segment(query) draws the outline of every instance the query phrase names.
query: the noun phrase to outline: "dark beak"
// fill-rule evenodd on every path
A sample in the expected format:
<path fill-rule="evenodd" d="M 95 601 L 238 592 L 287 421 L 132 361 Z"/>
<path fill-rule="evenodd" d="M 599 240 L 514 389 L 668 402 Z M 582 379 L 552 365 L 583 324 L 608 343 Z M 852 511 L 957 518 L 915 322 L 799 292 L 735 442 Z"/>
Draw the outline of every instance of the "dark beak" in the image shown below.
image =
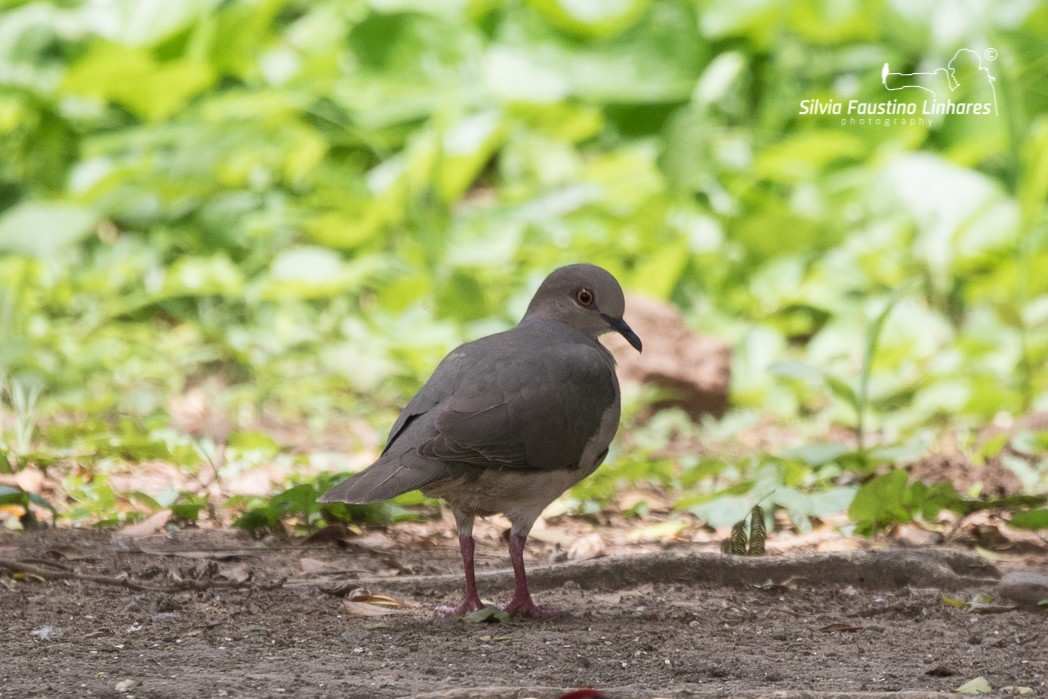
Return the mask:
<path fill-rule="evenodd" d="M 622 318 L 616 318 L 602 314 L 604 318 L 611 328 L 625 338 L 627 342 L 639 352 L 642 352 L 642 341 Z"/>

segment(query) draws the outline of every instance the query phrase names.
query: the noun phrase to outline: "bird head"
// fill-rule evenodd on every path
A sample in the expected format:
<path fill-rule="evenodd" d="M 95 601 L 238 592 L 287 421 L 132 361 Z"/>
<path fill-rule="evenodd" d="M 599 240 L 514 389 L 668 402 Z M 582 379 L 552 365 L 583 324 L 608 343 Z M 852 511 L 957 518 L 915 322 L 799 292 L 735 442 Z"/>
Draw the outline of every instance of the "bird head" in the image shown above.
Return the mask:
<path fill-rule="evenodd" d="M 642 342 L 623 318 L 625 303 L 623 292 L 617 280 L 607 271 L 594 265 L 580 263 L 558 268 L 548 275 L 535 294 L 523 318 L 539 317 L 562 322 L 595 339 L 605 333 L 614 331 L 623 336 L 638 352 L 642 350 Z"/>

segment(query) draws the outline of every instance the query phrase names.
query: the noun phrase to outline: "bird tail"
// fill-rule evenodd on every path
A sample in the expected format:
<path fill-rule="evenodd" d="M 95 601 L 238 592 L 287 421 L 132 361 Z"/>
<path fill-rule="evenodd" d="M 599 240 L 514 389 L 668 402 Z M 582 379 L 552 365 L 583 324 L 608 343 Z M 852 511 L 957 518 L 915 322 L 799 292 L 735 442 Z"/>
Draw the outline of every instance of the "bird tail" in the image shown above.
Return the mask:
<path fill-rule="evenodd" d="M 318 498 L 318 502 L 341 502 L 353 504 L 361 504 L 377 502 L 390 499 L 404 493 L 421 488 L 445 477 L 444 469 L 436 468 L 430 463 L 428 468 L 413 468 L 409 465 L 380 459 L 366 469 L 333 487 Z"/>

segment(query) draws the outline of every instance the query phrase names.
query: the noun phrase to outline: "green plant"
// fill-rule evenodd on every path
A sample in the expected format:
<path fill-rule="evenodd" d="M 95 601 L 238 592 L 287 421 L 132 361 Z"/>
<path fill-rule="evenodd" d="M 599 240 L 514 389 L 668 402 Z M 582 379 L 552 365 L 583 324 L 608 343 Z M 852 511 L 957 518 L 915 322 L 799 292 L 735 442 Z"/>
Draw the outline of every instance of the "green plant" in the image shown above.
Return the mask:
<path fill-rule="evenodd" d="M 363 523 L 386 524 L 402 521 L 418 519 L 418 515 L 404 508 L 401 503 L 421 503 L 421 494 L 411 492 L 391 503 L 380 503 L 361 505 L 352 505 L 341 503 L 318 503 L 317 498 L 345 476 L 327 475 L 312 481 L 296 485 L 268 498 L 256 498 L 235 497 L 226 502 L 226 507 L 243 508 L 243 512 L 234 522 L 234 526 L 251 531 L 272 530 L 281 528 L 285 522 L 298 529 L 309 530 L 331 523 Z"/>

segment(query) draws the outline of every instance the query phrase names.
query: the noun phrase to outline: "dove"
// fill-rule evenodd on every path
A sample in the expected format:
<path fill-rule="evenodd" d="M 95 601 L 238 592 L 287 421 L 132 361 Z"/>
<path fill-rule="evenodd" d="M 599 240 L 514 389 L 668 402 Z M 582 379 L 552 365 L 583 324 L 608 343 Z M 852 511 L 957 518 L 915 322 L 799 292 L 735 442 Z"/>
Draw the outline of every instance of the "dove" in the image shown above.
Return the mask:
<path fill-rule="evenodd" d="M 620 421 L 620 393 L 613 357 L 597 338 L 615 331 L 640 353 L 643 344 L 623 318 L 625 303 L 621 286 L 608 271 L 590 264 L 572 264 L 552 271 L 540 285 L 518 326 L 465 344 L 449 353 L 395 421 L 383 451 L 375 463 L 325 492 L 318 501 L 360 504 L 382 501 L 416 489 L 445 501 L 455 517 L 465 580 L 465 595 L 461 605 L 437 608 L 442 613 L 459 615 L 484 608 L 475 585 L 473 528 L 476 517 L 503 514 L 510 520 L 509 555 L 515 578 L 514 594 L 505 609 L 512 616 L 551 617 L 563 614 L 537 605 L 530 596 L 523 558 L 525 542 L 538 516 L 553 500 L 596 470 L 605 458 Z"/>

